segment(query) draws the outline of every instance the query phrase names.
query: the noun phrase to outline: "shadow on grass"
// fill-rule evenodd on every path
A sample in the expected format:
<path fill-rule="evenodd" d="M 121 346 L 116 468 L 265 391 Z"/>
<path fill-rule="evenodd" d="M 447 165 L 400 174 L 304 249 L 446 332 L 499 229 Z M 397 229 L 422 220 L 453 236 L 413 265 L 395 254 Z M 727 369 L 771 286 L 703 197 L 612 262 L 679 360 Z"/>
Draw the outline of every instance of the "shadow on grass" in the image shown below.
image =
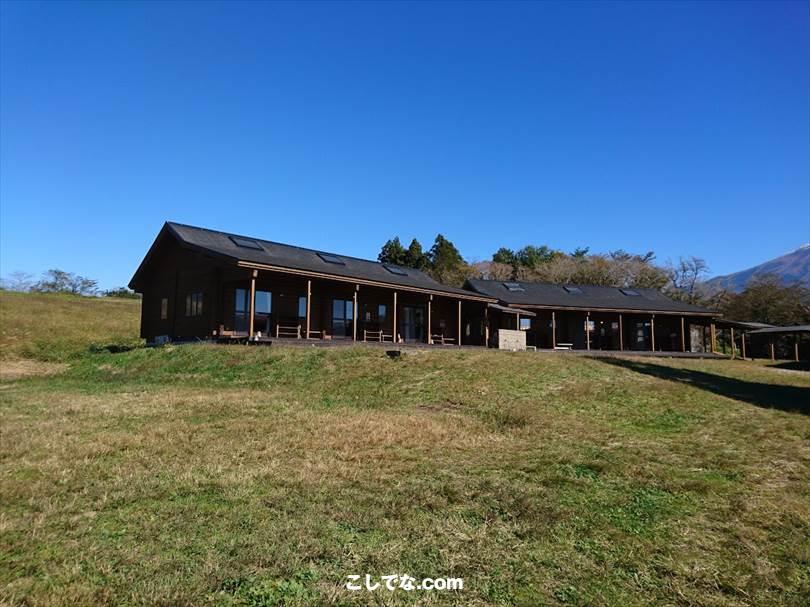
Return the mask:
<path fill-rule="evenodd" d="M 803 371 L 810 371 L 810 361 L 785 361 L 780 363 L 770 364 L 769 363 L 768 367 L 776 369 L 781 369 Z"/>
<path fill-rule="evenodd" d="M 810 415 L 810 388 L 754 382 L 728 377 L 707 372 L 680 368 L 674 368 L 658 364 L 625 359 L 604 357 L 597 359 L 604 363 L 619 366 L 629 370 L 659 378 L 691 385 L 697 388 L 760 407 Z"/>

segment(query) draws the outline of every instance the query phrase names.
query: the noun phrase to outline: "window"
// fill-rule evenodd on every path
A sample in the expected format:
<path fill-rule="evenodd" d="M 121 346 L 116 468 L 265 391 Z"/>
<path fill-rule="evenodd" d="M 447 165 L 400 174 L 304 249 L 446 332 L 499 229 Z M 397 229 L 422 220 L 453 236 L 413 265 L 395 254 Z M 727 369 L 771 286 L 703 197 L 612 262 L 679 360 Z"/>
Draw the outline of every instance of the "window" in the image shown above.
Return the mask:
<path fill-rule="evenodd" d="M 515 282 L 505 282 L 502 283 L 505 288 L 511 292 L 522 292 L 526 290 L 519 283 Z"/>
<path fill-rule="evenodd" d="M 340 258 L 335 255 L 330 254 L 326 253 L 316 253 L 325 262 L 337 265 L 345 265 L 345 262 Z"/>
<path fill-rule="evenodd" d="M 272 310 L 272 293 L 264 291 L 255 291 L 255 314 L 271 314 Z"/>
<path fill-rule="evenodd" d="M 529 318 L 522 318 L 524 317 L 520 318 L 520 325 L 519 329 L 525 331 L 530 330 L 531 328 L 531 319 Z"/>
<path fill-rule="evenodd" d="M 298 301 L 298 318 L 305 318 L 307 314 L 307 296 L 299 296 Z"/>
<path fill-rule="evenodd" d="M 186 317 L 192 317 L 201 316 L 203 312 L 203 293 L 192 293 L 186 295 Z"/>
<path fill-rule="evenodd" d="M 578 287 L 574 286 L 563 286 L 564 290 L 570 294 L 583 294 L 582 290 Z"/>
<path fill-rule="evenodd" d="M 332 328 L 333 336 L 338 337 L 351 337 L 353 334 L 353 300 L 347 300 L 333 299 L 332 324 Z"/>
<path fill-rule="evenodd" d="M 391 273 L 400 276 L 408 276 L 408 273 L 403 269 L 399 267 L 386 264 L 382 264 L 384 268 Z"/>
<path fill-rule="evenodd" d="M 239 332 L 247 332 L 249 328 L 248 319 L 249 311 L 249 293 L 248 289 L 238 288 L 235 291 L 235 303 L 234 301 L 235 322 L 234 329 Z"/>
<path fill-rule="evenodd" d="M 628 289 L 620 289 L 621 294 L 622 293 L 626 296 L 640 296 L 640 295 L 636 290 Z"/>
<path fill-rule="evenodd" d="M 256 241 L 252 239 L 247 238 L 238 236 L 229 236 L 230 240 L 239 247 L 263 251 L 263 247 Z"/>
<path fill-rule="evenodd" d="M 162 298 L 160 308 L 160 319 L 165 321 L 168 317 L 168 298 Z"/>
<path fill-rule="evenodd" d="M 379 322 L 382 322 L 386 320 L 387 316 L 387 305 L 385 304 L 379 304 L 378 307 L 378 318 Z"/>

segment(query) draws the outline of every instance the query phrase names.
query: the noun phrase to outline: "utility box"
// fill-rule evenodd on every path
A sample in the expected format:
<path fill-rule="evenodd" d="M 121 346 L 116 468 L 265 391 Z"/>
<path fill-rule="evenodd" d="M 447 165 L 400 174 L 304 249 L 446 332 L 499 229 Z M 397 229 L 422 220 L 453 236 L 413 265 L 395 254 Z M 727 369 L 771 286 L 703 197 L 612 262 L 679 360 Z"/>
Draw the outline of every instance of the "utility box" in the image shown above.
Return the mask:
<path fill-rule="evenodd" d="M 522 351 L 526 350 L 526 332 L 521 330 L 499 329 L 498 332 L 498 348 L 501 349 L 515 351 Z"/>

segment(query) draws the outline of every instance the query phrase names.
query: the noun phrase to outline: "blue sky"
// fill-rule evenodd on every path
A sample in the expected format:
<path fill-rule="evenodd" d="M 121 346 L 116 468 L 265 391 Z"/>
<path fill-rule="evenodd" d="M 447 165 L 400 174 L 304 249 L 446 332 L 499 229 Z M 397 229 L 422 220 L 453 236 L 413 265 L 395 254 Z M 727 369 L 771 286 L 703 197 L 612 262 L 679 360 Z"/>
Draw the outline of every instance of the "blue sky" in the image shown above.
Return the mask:
<path fill-rule="evenodd" d="M 655 251 L 659 261 L 691 254 L 706 258 L 714 274 L 741 270 L 810 241 L 810 10 L 807 2 L 719 3 L 304 3 L 3 3 L 0 7 L 0 274 L 57 267 L 97 278 L 105 288 L 125 284 L 166 219 L 370 258 L 388 237 L 419 238 L 427 247 L 439 231 L 452 240 L 469 260 L 488 259 L 498 247 L 544 244 L 563 249 Z"/>

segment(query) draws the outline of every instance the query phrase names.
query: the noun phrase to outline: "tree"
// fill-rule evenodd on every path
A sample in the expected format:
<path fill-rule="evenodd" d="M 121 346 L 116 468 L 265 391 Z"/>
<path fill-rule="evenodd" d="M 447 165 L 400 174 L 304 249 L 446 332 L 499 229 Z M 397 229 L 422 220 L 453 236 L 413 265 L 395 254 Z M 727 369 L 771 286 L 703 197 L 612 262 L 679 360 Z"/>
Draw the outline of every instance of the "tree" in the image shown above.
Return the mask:
<path fill-rule="evenodd" d="M 428 257 L 423 251 L 422 246 L 415 237 L 411 242 L 404 256 L 406 266 L 421 270 L 426 270 L 430 264 Z"/>
<path fill-rule="evenodd" d="M 28 273 L 20 271 L 14 271 L 0 282 L 0 288 L 5 290 L 25 292 L 31 290 L 34 284 L 33 276 Z"/>
<path fill-rule="evenodd" d="M 516 253 L 515 257 L 518 264 L 525 267 L 534 267 L 542 263 L 547 263 L 557 257 L 560 253 L 551 249 L 545 245 L 538 246 L 526 245 Z"/>
<path fill-rule="evenodd" d="M 438 234 L 428 254 L 430 265 L 430 274 L 437 280 L 446 284 L 461 286 L 467 278 L 473 274 L 472 270 L 464 261 L 455 245 L 441 234 Z"/>
<path fill-rule="evenodd" d="M 517 261 L 517 257 L 514 251 L 510 249 L 505 247 L 501 247 L 492 257 L 492 261 L 496 263 L 514 266 L 518 265 Z"/>
<path fill-rule="evenodd" d="M 59 269 L 51 269 L 44 273 L 43 279 L 33 285 L 32 290 L 40 292 L 55 293 L 68 293 L 78 295 L 93 295 L 97 293 L 97 281 Z"/>
<path fill-rule="evenodd" d="M 103 295 L 106 297 L 123 298 L 134 299 L 140 299 L 141 295 L 131 290 L 126 287 L 119 287 L 114 289 L 108 290 L 103 292 Z"/>
<path fill-rule="evenodd" d="M 765 275 L 754 279 L 740 295 L 726 293 L 716 299 L 718 308 L 725 318 L 742 321 L 767 323 L 782 326 L 800 325 L 810 323 L 810 291 L 799 285 L 784 286 L 777 275 Z"/>
<path fill-rule="evenodd" d="M 574 251 L 570 253 L 570 257 L 581 260 L 587 257 L 589 251 L 589 247 L 577 247 Z"/>
<path fill-rule="evenodd" d="M 698 287 L 702 277 L 706 275 L 709 269 L 704 259 L 693 256 L 686 258 L 680 258 L 677 264 L 668 264 L 666 269 L 670 282 L 670 295 L 677 299 L 691 303 L 698 303 L 702 300 L 702 296 Z"/>
<path fill-rule="evenodd" d="M 378 262 L 404 266 L 406 265 L 406 250 L 402 245 L 398 237 L 394 237 L 393 239 L 389 239 L 383 246 L 378 256 Z"/>

